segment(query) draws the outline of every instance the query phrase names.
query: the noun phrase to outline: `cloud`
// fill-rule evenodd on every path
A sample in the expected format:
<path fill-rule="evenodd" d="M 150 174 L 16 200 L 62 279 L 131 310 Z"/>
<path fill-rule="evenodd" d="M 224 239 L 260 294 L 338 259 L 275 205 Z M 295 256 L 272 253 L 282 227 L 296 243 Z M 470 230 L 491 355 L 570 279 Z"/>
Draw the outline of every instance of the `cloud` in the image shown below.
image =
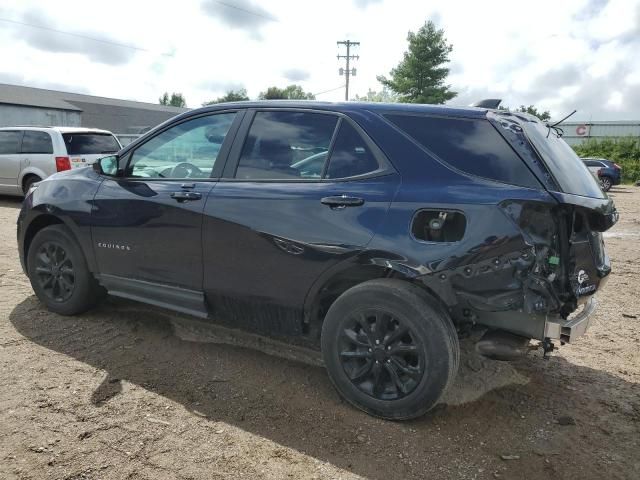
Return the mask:
<path fill-rule="evenodd" d="M 47 89 L 67 92 L 82 93 L 89 94 L 89 91 L 83 86 L 70 85 L 65 83 L 55 82 L 40 79 L 26 78 L 22 75 L 8 72 L 0 72 L 0 83 Z"/>
<path fill-rule="evenodd" d="M 117 40 L 100 33 L 86 33 L 79 31 L 64 33 L 56 31 L 55 25 L 45 16 L 35 11 L 29 11 L 24 14 L 22 24 L 14 24 L 14 36 L 23 41 L 33 48 L 54 53 L 77 53 L 85 56 L 92 61 L 109 65 L 122 65 L 128 63 L 135 55 L 135 47 L 131 48 L 123 45 L 117 45 Z"/>
<path fill-rule="evenodd" d="M 291 68 L 283 71 L 283 76 L 288 80 L 293 82 L 297 82 L 307 80 L 310 76 L 310 72 L 304 69 L 298 68 Z"/>
<path fill-rule="evenodd" d="M 591 18 L 599 15 L 602 11 L 608 4 L 608 0 L 589 0 L 586 5 L 575 14 L 574 17 L 577 20 L 583 20 Z"/>
<path fill-rule="evenodd" d="M 377 4 L 375 3 L 379 3 L 383 0 L 354 0 L 354 2 L 357 7 L 364 8 L 368 7 L 370 5 Z"/>
<path fill-rule="evenodd" d="M 206 80 L 199 83 L 198 86 L 201 89 L 210 92 L 218 93 L 223 92 L 225 93 L 232 90 L 237 91 L 246 87 L 240 82 L 229 80 Z"/>
<path fill-rule="evenodd" d="M 249 0 L 206 0 L 201 6 L 203 11 L 207 14 L 217 19 L 229 27 L 246 31 L 255 39 L 261 39 L 260 29 L 267 24 L 278 20 L 265 9 Z"/>
<path fill-rule="evenodd" d="M 0 83 L 3 83 L 17 85 L 24 85 L 24 79 L 23 75 L 6 72 L 0 72 Z"/>

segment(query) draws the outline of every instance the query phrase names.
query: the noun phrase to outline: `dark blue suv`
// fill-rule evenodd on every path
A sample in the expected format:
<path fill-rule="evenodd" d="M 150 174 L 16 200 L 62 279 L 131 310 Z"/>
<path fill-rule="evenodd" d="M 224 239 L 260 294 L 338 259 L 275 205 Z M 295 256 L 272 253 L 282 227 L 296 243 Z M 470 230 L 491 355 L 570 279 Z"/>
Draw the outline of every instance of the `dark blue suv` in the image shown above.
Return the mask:
<path fill-rule="evenodd" d="M 621 183 L 622 173 L 622 167 L 616 163 L 603 158 L 596 158 L 586 157 L 581 159 L 590 171 L 597 176 L 600 182 L 602 188 L 606 193 L 610 190 L 612 186 L 618 185 Z"/>
<path fill-rule="evenodd" d="M 459 359 L 458 337 L 480 327 L 486 333 L 477 345 L 481 353 L 505 359 L 523 350 L 530 339 L 539 339 L 546 350 L 552 349 L 554 340 L 571 343 L 586 330 L 594 305 L 593 294 L 604 284 L 611 267 L 600 235 L 617 221 L 617 210 L 576 155 L 552 128 L 525 114 L 484 109 L 400 104 L 292 102 L 270 102 L 224 104 L 191 111 L 167 121 L 113 156 L 103 158 L 92 167 L 54 175 L 30 188 L 18 220 L 18 241 L 22 264 L 39 299 L 52 311 L 69 316 L 88 310 L 106 293 L 184 312 L 200 318 L 320 348 L 332 382 L 348 402 L 374 415 L 394 420 L 418 417 L 436 404 L 454 379 Z"/>

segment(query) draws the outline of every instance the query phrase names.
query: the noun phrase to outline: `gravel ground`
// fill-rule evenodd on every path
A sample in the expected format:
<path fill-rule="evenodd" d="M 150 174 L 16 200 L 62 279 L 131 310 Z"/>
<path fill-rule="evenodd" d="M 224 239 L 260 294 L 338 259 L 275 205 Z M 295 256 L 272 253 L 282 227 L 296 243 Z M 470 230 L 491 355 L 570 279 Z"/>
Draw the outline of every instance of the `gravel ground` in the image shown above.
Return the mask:
<path fill-rule="evenodd" d="M 206 336 L 188 328 L 191 323 L 171 313 L 131 302 L 111 300 L 86 315 L 70 318 L 50 314 L 38 303 L 19 265 L 15 243 L 15 222 L 21 202 L 0 197 L 0 324 L 0 479 L 228 479 L 338 478 L 565 479 L 640 479 L 640 188 L 620 187 L 611 192 L 623 217 L 605 240 L 615 271 L 599 298 L 601 303 L 593 326 L 579 343 L 562 347 L 546 362 L 537 351 L 514 363 L 493 362 L 465 353 L 457 384 L 444 404 L 419 420 L 401 423 L 385 422 L 360 413 L 342 402 L 312 355 L 306 357 L 281 346 L 221 330 Z M 192 340 L 231 341 L 233 345 Z M 280 357 L 264 352 L 284 351 Z"/>

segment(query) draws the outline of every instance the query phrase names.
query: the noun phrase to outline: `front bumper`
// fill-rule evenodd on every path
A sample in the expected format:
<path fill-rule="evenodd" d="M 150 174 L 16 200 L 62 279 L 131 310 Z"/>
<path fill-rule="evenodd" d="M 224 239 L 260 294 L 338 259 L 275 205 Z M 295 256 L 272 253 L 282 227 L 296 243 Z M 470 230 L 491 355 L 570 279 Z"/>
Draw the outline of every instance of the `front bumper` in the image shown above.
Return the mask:
<path fill-rule="evenodd" d="M 557 339 L 565 343 L 572 343 L 586 332 L 589 327 L 596 309 L 597 303 L 595 298 L 591 297 L 584 305 L 582 310 L 565 320 L 561 319 L 547 320 L 545 323 L 545 338 Z"/>

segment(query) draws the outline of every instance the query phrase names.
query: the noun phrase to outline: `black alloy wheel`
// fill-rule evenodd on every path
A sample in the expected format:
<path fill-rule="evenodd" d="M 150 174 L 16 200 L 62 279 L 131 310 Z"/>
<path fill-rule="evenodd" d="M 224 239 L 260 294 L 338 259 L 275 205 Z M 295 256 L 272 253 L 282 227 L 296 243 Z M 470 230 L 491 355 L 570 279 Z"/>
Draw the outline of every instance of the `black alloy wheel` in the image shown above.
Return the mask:
<path fill-rule="evenodd" d="M 35 259 L 35 270 L 37 277 L 37 281 L 42 290 L 48 298 L 56 302 L 65 302 L 72 296 L 75 286 L 75 281 L 76 277 L 72 260 L 62 245 L 57 242 L 52 241 L 48 241 L 39 246 Z"/>
<path fill-rule="evenodd" d="M 337 391 L 347 402 L 372 415 L 391 420 L 404 420 L 420 416 L 439 403 L 456 376 L 459 360 L 459 347 L 456 329 L 447 311 L 435 297 L 419 286 L 403 280 L 386 278 L 366 281 L 348 289 L 333 302 L 324 318 L 321 335 L 322 356 L 330 378 Z"/>
<path fill-rule="evenodd" d="M 347 321 L 340 340 L 340 359 L 344 370 L 351 381 L 359 390 L 379 400 L 395 400 L 403 397 L 415 390 L 422 378 L 426 365 L 426 360 L 421 348 L 419 348 L 410 328 L 388 311 L 369 309 L 354 314 Z"/>
<path fill-rule="evenodd" d="M 38 298 L 50 311 L 63 315 L 75 315 L 86 311 L 95 305 L 107 293 L 98 283 L 89 268 L 81 247 L 70 230 L 62 225 L 56 224 L 48 226 L 37 232 L 29 245 L 24 245 L 27 252 L 26 265 L 29 278 L 33 289 Z"/>

